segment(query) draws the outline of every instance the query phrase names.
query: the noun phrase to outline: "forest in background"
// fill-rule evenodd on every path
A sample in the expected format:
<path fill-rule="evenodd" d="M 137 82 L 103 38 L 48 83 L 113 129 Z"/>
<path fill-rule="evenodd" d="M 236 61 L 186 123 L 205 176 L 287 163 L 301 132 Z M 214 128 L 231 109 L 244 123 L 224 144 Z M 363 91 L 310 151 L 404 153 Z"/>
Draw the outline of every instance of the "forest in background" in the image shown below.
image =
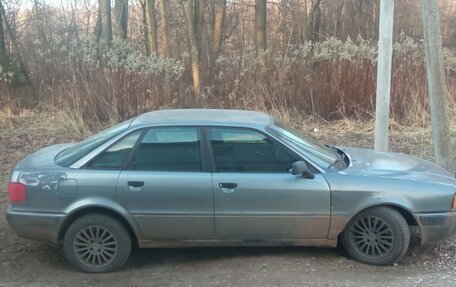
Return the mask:
<path fill-rule="evenodd" d="M 376 73 L 379 6 L 379 0 L 139 0 L 0 0 L 0 111 L 9 115 L 28 109 L 64 113 L 66 118 L 80 127 L 103 123 L 113 123 L 149 110 L 176 107 L 205 107 L 250 109 L 266 111 L 277 115 L 286 120 L 294 116 L 321 118 L 327 120 L 346 118 L 371 120 L 375 109 Z M 425 126 L 430 125 L 419 0 L 395 0 L 394 52 L 392 82 L 391 115 L 394 121 L 400 124 Z M 452 0 L 439 0 L 440 20 L 451 115 L 456 113 L 456 3 Z"/>

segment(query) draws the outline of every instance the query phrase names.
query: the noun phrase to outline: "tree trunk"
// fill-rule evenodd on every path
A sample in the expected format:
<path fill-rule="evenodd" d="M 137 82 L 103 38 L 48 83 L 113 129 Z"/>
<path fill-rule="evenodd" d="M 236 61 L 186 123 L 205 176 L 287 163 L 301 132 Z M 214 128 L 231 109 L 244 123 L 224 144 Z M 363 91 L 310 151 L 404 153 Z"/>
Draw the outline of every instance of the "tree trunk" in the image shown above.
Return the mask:
<path fill-rule="evenodd" d="M 104 0 L 98 0 L 97 19 L 96 25 L 95 28 L 94 33 L 96 40 L 97 43 L 99 43 L 101 38 L 102 32 L 102 14 L 103 16 L 102 9 L 102 1 Z"/>
<path fill-rule="evenodd" d="M 205 0 L 193 0 L 194 4 L 194 9 L 193 7 L 194 14 L 193 19 L 194 17 L 194 28 L 196 37 L 196 41 L 199 55 L 201 61 L 201 45 L 203 42 L 204 19 L 205 15 L 204 11 L 205 7 Z"/>
<path fill-rule="evenodd" d="M 109 0 L 101 0 L 101 24 L 102 29 L 101 34 L 101 39 L 104 43 L 103 44 L 108 46 L 109 47 L 111 46 L 112 42 L 112 30 L 111 9 L 111 1 Z"/>
<path fill-rule="evenodd" d="M 3 19 L 1 11 L 0 12 L 0 68 L 1 66 L 4 70 L 5 69 L 7 57 L 6 45 L 5 44 L 4 30 L 3 23 Z M 2 5 L 1 2 L 0 5 Z"/>
<path fill-rule="evenodd" d="M 286 55 L 288 49 L 288 45 L 290 41 L 291 35 L 289 34 L 288 19 L 288 5 L 291 4 L 286 2 L 288 1 L 282 1 L 279 9 L 279 13 L 278 18 L 279 16 L 277 31 L 277 41 L 279 42 L 278 46 L 283 55 Z M 290 30 L 292 29 L 291 27 Z"/>
<path fill-rule="evenodd" d="M 160 0 L 161 15 L 162 29 L 163 27 L 162 38 L 163 49 L 162 53 L 164 58 L 166 59 L 170 57 L 169 34 L 168 21 L 168 8 L 166 0 Z M 165 91 L 165 103 L 170 105 L 171 101 L 171 76 L 170 67 L 166 64 L 165 71 L 164 87 Z"/>
<path fill-rule="evenodd" d="M 308 27 L 308 17 L 309 19 L 308 10 L 308 2 L 309 1 L 305 0 L 303 4 L 304 5 L 303 9 L 304 7 L 303 19 L 304 27 L 300 28 L 302 29 L 302 33 L 301 36 L 303 40 L 303 42 L 308 41 L 308 37 L 307 33 Z"/>
<path fill-rule="evenodd" d="M 447 100 L 447 91 L 445 81 L 445 76 L 442 51 L 442 44 L 440 32 L 439 15 L 437 1 L 433 0 L 421 0 L 422 17 L 424 36 L 424 41 L 426 61 L 426 65 L 428 84 L 428 90 L 430 101 L 431 109 L 433 142 L 435 159 L 436 163 L 452 173 L 454 172 L 449 129 L 448 109 Z"/>
<path fill-rule="evenodd" d="M 155 0 L 146 0 L 145 2 L 146 16 L 148 36 L 150 50 L 152 54 L 157 54 L 158 52 L 157 30 L 156 18 L 155 13 Z"/>
<path fill-rule="evenodd" d="M 168 58 L 170 55 L 169 37 L 169 33 L 168 22 L 169 24 L 168 15 L 168 8 L 167 1 L 165 0 L 160 0 L 161 15 L 161 19 L 163 32 L 162 36 L 163 52 L 162 51 L 163 57 Z"/>
<path fill-rule="evenodd" d="M 317 6 L 314 14 L 314 18 L 313 29 L 312 33 L 313 41 L 318 42 L 320 38 L 320 33 L 321 15 L 321 10 L 320 6 Z"/>
<path fill-rule="evenodd" d="M 335 28 L 333 32 L 334 34 L 335 35 L 341 39 L 343 39 L 342 33 L 343 31 L 342 23 L 343 19 L 343 11 L 345 7 L 346 3 L 346 0 L 342 0 L 338 2 L 338 5 L 336 13 L 337 13 L 335 24 Z"/>
<path fill-rule="evenodd" d="M 255 0 L 255 43 L 257 56 L 261 59 L 263 58 L 263 55 L 266 49 L 266 43 L 267 9 L 267 0 Z"/>
<path fill-rule="evenodd" d="M 245 3 L 245 0 L 240 0 L 241 13 L 240 18 L 240 32 L 239 49 L 239 53 L 241 57 L 241 65 L 242 69 L 244 67 L 245 57 L 244 58 L 245 52 L 245 43 L 246 17 L 247 11 Z"/>
<path fill-rule="evenodd" d="M 308 21 L 307 28 L 307 41 L 315 41 L 317 38 L 317 33 L 319 33 L 319 24 L 320 18 L 318 12 L 319 14 L 319 8 L 321 1 L 322 0 L 313 0 L 310 12 L 310 15 L 307 17 L 309 22 Z"/>
<path fill-rule="evenodd" d="M 206 19 L 205 21 L 207 25 L 205 26 L 206 30 L 205 36 L 206 34 L 205 42 L 201 45 L 205 44 L 207 48 L 207 62 L 206 77 L 211 78 L 212 69 L 212 65 L 214 61 L 213 56 L 213 50 L 212 52 L 213 44 L 214 27 L 215 19 L 215 6 L 218 0 L 213 0 L 215 1 L 209 1 L 207 2 L 206 13 Z"/>
<path fill-rule="evenodd" d="M 215 68 L 215 64 L 217 59 L 220 54 L 222 49 L 223 39 L 224 22 L 226 6 L 226 0 L 217 0 L 215 6 L 214 25 L 212 39 L 212 51 L 210 67 L 211 75 L 211 79 L 214 75 L 213 72 Z"/>
<path fill-rule="evenodd" d="M 16 60 L 18 64 L 22 74 L 24 76 L 25 82 L 30 88 L 30 93 L 34 100 L 38 100 L 37 97 L 36 89 L 34 89 L 25 64 L 22 57 L 21 51 L 17 42 L 14 34 L 7 20 L 5 11 L 2 3 L 0 0 L 0 13 L 4 21 L 5 28 L 11 42 L 13 46 L 15 53 Z M 9 65 L 11 63 L 7 63 L 8 59 L 5 59 L 5 65 Z M 5 48 L 5 52 L 6 54 L 6 50 Z"/>
<path fill-rule="evenodd" d="M 193 85 L 193 90 L 196 96 L 201 95 L 201 82 L 200 67 L 199 48 L 195 28 L 195 8 L 200 6 L 194 4 L 198 4 L 198 0 L 187 0 L 187 7 L 186 11 L 187 21 L 188 35 L 190 43 L 192 67 Z"/>
<path fill-rule="evenodd" d="M 145 2 L 140 1 L 141 8 L 142 12 L 142 23 L 144 38 L 144 43 L 147 57 L 148 56 L 150 55 L 150 50 L 148 32 L 147 19 L 147 15 Z"/>
<path fill-rule="evenodd" d="M 201 72 L 202 70 L 206 71 L 209 64 L 208 58 L 208 54 L 210 51 L 210 49 L 204 49 L 204 44 L 208 37 L 207 29 L 207 25 L 205 25 L 207 16 L 206 13 L 207 4 L 206 0 L 194 0 L 195 4 L 194 12 L 195 12 L 194 20 L 195 24 L 195 30 L 197 43 L 198 51 L 200 65 L 200 77 L 202 82 L 205 77 L 206 73 Z"/>
<path fill-rule="evenodd" d="M 115 3 L 115 14 L 116 12 L 115 30 L 116 38 L 121 41 L 125 41 L 127 39 L 128 25 L 128 0 L 116 0 Z"/>

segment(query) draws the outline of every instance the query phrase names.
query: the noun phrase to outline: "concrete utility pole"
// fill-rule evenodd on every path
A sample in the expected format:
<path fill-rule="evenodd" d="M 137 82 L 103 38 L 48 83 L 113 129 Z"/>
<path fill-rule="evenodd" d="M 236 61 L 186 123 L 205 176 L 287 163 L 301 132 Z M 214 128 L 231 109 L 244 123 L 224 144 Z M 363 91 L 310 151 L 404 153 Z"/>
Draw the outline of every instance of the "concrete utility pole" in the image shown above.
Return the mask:
<path fill-rule="evenodd" d="M 445 81 L 445 75 L 443 62 L 441 37 L 440 30 L 438 5 L 436 0 L 421 0 L 422 18 L 424 37 L 424 42 L 426 61 L 426 65 L 428 85 L 428 92 L 430 100 L 432 123 L 432 133 L 435 159 L 436 163 L 452 173 L 454 172 L 453 161 L 451 150 L 451 145 L 449 129 L 449 124 L 447 102 L 447 91 Z"/>
<path fill-rule="evenodd" d="M 389 112 L 390 108 L 391 72 L 393 47 L 392 46 L 394 11 L 394 0 L 381 0 L 380 11 L 378 53 L 377 74 L 376 114 L 375 127 L 375 150 L 380 151 L 387 151 L 388 149 Z"/>

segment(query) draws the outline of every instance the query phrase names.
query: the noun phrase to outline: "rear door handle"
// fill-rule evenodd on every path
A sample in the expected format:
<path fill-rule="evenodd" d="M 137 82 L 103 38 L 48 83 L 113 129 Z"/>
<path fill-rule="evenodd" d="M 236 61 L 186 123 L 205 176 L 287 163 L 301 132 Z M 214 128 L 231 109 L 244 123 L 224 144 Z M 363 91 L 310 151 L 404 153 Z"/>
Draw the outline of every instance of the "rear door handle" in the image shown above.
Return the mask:
<path fill-rule="evenodd" d="M 140 191 L 141 189 L 144 185 L 144 181 L 128 181 L 127 184 L 129 186 L 130 190 L 135 191 Z"/>
<path fill-rule="evenodd" d="M 219 183 L 219 187 L 222 188 L 234 189 L 237 188 L 238 184 L 237 186 L 237 183 Z"/>
<path fill-rule="evenodd" d="M 144 181 L 128 181 L 127 185 L 133 187 L 140 187 L 144 186 Z"/>
<path fill-rule="evenodd" d="M 219 187 L 221 188 L 224 193 L 233 193 L 238 186 L 237 183 L 219 183 Z"/>

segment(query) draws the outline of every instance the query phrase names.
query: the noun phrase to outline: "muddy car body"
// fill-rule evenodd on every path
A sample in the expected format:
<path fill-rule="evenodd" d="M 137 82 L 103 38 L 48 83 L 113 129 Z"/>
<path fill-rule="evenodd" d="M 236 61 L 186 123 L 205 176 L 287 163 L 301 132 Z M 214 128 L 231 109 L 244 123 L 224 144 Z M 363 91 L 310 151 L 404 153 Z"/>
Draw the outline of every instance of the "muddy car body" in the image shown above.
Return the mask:
<path fill-rule="evenodd" d="M 29 155 L 13 169 L 9 186 L 10 205 L 6 214 L 9 225 L 21 236 L 51 243 L 62 243 L 69 262 L 80 270 L 88 272 L 104 272 L 116 270 L 127 261 L 133 241 L 141 247 L 170 247 L 268 245 L 336 246 L 340 240 L 350 256 L 365 263 L 380 265 L 389 265 L 400 259 L 409 246 L 409 225 L 419 227 L 422 244 L 450 236 L 456 232 L 455 194 L 456 181 L 447 171 L 429 162 L 402 154 L 376 152 L 366 149 L 325 146 L 280 123 L 264 113 L 228 110 L 164 110 L 146 113 L 78 143 L 53 145 Z"/>

